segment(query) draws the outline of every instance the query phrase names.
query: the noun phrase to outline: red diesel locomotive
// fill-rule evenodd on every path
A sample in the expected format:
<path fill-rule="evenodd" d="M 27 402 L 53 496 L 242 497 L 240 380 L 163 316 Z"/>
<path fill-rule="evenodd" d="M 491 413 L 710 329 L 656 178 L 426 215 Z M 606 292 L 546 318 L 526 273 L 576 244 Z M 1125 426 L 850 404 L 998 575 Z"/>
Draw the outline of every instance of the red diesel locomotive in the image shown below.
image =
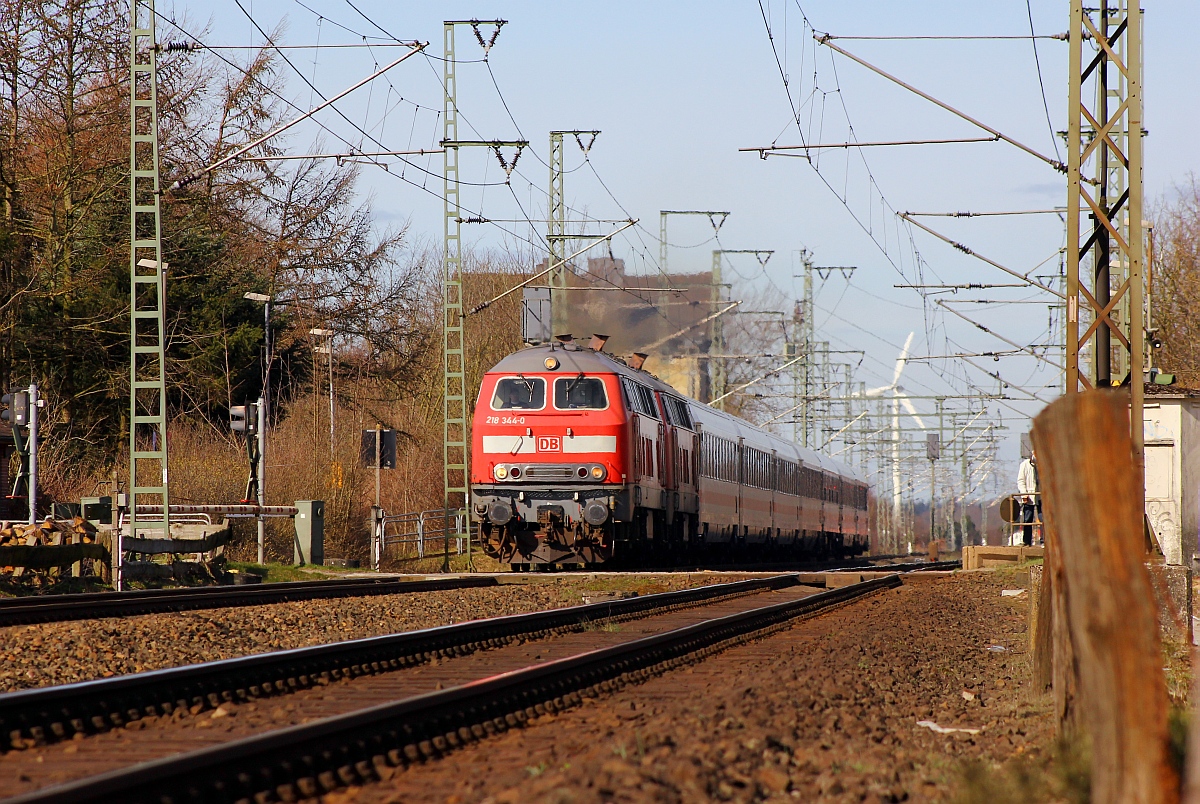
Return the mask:
<path fill-rule="evenodd" d="M 639 356 L 629 364 L 602 351 L 603 337 L 597 336 L 588 349 L 572 341 L 523 349 L 503 359 L 484 376 L 472 428 L 471 503 L 480 525 L 480 543 L 487 554 L 509 564 L 598 564 L 616 559 L 626 563 L 671 555 L 722 552 L 731 557 L 772 554 L 802 556 L 860 554 L 868 548 L 868 484 L 847 467 L 721 411 L 685 397 L 640 368 Z"/>

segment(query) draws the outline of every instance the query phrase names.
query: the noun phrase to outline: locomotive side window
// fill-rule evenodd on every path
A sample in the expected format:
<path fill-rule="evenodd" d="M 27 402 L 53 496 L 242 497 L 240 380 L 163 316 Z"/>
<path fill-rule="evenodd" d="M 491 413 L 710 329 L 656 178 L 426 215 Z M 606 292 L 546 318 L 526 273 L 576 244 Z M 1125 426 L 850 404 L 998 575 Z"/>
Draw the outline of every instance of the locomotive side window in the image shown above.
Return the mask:
<path fill-rule="evenodd" d="M 656 419 L 660 418 L 653 396 L 653 392 L 648 388 L 622 376 L 621 381 L 630 409 Z"/>
<path fill-rule="evenodd" d="M 636 386 L 638 391 L 642 398 L 644 408 L 643 412 L 655 419 L 660 419 L 657 405 L 654 398 L 653 392 L 648 388 L 639 384 Z"/>
<path fill-rule="evenodd" d="M 515 377 L 507 377 L 500 379 L 497 383 L 491 403 L 492 410 L 541 410 L 545 405 L 545 383 L 543 379 L 535 377 L 528 378 L 519 375 Z"/>
<path fill-rule="evenodd" d="M 664 408 L 668 419 L 671 424 L 691 430 L 695 430 L 687 405 L 683 401 L 671 396 L 663 396 Z"/>
<path fill-rule="evenodd" d="M 607 408 L 608 403 L 603 381 L 598 378 L 588 378 L 581 374 L 573 378 L 564 377 L 556 379 L 554 385 L 554 407 L 561 410 L 577 410 L 581 409 L 600 410 Z"/>

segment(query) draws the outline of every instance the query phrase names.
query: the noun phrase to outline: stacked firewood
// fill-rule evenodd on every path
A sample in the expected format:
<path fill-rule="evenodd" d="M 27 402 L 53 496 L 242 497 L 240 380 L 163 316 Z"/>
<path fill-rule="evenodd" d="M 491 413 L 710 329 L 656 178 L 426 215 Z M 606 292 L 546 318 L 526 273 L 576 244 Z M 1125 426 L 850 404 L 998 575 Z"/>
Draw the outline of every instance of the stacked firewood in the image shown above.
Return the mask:
<path fill-rule="evenodd" d="M 96 543 L 97 528 L 82 517 L 77 516 L 72 520 L 55 520 L 49 517 L 42 523 L 26 524 L 22 523 L 0 522 L 0 547 L 9 546 L 54 546 Z"/>

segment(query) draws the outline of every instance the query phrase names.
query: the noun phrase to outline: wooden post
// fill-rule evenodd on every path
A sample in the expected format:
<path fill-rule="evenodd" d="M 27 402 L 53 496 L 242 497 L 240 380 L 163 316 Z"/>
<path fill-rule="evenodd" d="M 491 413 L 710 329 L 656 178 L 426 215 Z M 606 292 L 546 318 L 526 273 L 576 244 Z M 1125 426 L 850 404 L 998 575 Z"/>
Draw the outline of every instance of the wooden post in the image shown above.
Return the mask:
<path fill-rule="evenodd" d="M 1096 391 L 1062 397 L 1036 417 L 1031 437 L 1038 456 L 1048 530 L 1044 584 L 1050 584 L 1055 699 L 1064 727 L 1080 726 L 1091 736 L 1092 801 L 1101 804 L 1136 802 L 1169 804 L 1178 801 L 1178 779 L 1169 759 L 1166 692 L 1153 590 L 1144 562 L 1140 481 L 1130 436 L 1128 395 L 1119 392 Z"/>

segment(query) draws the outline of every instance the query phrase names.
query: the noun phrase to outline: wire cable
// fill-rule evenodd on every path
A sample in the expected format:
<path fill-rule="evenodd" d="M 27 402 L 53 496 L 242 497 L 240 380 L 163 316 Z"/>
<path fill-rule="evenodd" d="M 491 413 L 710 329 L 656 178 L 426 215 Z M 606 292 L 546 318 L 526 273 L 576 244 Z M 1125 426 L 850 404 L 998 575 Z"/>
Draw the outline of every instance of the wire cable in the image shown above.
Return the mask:
<path fill-rule="evenodd" d="M 1031 0 L 1026 0 L 1027 13 L 1031 34 L 1030 38 L 1047 124 L 1050 136 L 1055 152 L 1056 157 L 1061 163 L 1061 154 L 1059 150 L 1058 141 L 1051 118 L 1037 45 L 1037 37 L 1034 27 L 1031 4 Z"/>

